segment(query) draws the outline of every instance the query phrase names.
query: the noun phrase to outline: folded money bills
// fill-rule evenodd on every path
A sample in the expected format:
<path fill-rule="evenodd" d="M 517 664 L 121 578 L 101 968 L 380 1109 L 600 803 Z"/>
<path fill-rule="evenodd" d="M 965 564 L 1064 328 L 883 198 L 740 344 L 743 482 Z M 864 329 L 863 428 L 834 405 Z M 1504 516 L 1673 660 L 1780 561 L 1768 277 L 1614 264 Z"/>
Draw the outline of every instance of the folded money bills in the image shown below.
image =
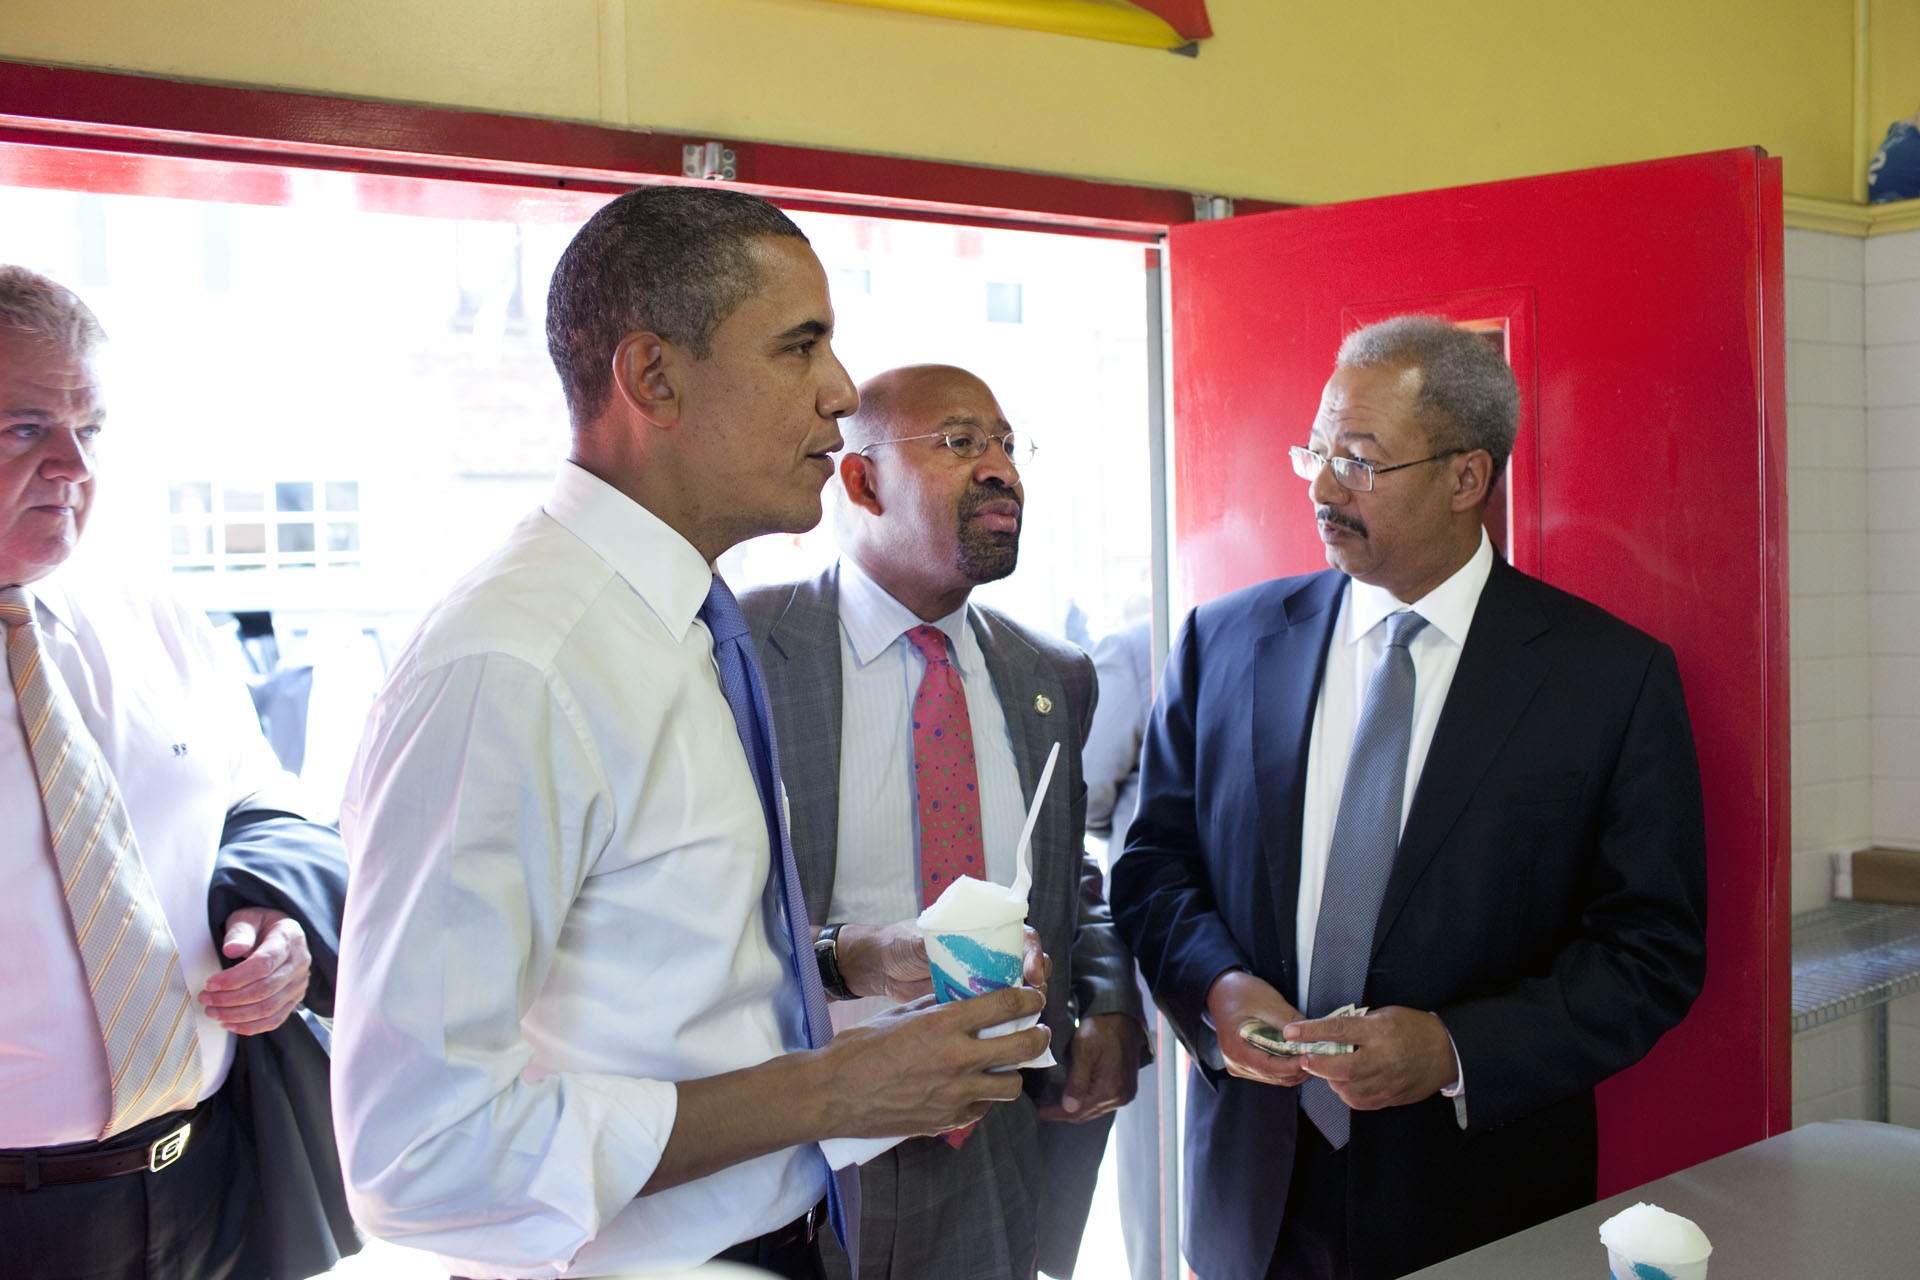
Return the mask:
<path fill-rule="evenodd" d="M 1243 1039 L 1264 1051 L 1275 1056 L 1330 1056 L 1351 1053 L 1357 1047 L 1348 1043 L 1332 1041 L 1292 1042 L 1286 1040 L 1280 1029 L 1264 1022 L 1252 1021 L 1242 1025 L 1240 1032 Z M 1348 1004 L 1324 1016 L 1331 1017 L 1364 1016 L 1368 1011 L 1367 1007 Z"/>

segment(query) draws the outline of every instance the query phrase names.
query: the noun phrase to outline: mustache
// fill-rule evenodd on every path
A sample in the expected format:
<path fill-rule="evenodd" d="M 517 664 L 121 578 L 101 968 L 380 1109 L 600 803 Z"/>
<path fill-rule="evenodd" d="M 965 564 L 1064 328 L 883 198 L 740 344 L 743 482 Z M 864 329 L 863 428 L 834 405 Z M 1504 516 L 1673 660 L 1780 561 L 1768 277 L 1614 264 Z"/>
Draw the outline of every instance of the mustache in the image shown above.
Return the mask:
<path fill-rule="evenodd" d="M 1023 498 L 1018 490 L 1002 485 L 989 485 L 973 482 L 962 496 L 958 514 L 963 521 L 971 517 L 987 504 L 1010 501 L 1023 511 Z"/>
<path fill-rule="evenodd" d="M 1362 537 L 1368 537 L 1368 532 L 1363 522 L 1357 518 L 1327 506 L 1316 507 L 1316 519 L 1346 529 Z"/>

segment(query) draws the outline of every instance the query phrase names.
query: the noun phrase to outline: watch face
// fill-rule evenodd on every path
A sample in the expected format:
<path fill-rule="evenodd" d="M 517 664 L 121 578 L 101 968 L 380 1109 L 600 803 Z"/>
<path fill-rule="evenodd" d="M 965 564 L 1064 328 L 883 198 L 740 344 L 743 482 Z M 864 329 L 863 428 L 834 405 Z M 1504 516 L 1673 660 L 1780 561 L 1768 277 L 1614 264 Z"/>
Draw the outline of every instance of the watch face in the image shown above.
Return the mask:
<path fill-rule="evenodd" d="M 837 960 L 837 940 L 840 924 L 825 926 L 814 942 L 814 952 L 822 986 L 826 994 L 832 999 L 849 999 L 854 998 L 840 971 Z"/>

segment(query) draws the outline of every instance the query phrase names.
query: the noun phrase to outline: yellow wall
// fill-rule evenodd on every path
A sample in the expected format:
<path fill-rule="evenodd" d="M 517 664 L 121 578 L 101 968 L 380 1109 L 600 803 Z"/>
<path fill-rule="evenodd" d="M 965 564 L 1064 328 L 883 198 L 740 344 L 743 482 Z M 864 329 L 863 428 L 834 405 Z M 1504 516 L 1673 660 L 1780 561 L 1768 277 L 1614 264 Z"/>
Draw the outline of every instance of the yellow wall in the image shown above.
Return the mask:
<path fill-rule="evenodd" d="M 809 0 L 0 0 L 0 57 L 645 126 L 687 132 L 973 162 L 1281 200 L 1319 202 L 1755 143 L 1784 158 L 1789 192 L 1849 200 L 1855 167 L 1853 0 L 1210 0 L 1215 36 L 1194 60 L 1155 51 Z M 1920 107 L 1913 62 L 1886 52 L 1888 99 Z M 1915 0 L 1872 0 L 1887 29 L 1906 35 L 1920 28 Z"/>
<path fill-rule="evenodd" d="M 1920 108 L 1920 0 L 1876 0 L 1870 7 L 1867 112 L 1865 124 L 1869 149 L 1877 147 L 1891 121 L 1913 117 Z"/>

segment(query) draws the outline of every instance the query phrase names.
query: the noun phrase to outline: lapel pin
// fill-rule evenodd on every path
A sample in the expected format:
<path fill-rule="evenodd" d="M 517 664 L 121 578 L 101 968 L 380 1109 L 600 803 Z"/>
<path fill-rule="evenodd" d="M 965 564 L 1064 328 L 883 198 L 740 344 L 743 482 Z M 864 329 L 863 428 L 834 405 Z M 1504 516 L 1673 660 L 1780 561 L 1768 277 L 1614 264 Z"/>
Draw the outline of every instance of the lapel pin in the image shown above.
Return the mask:
<path fill-rule="evenodd" d="M 1052 699 L 1043 694 L 1036 694 L 1033 703 L 1035 711 L 1042 716 L 1050 715 L 1053 707 Z"/>

